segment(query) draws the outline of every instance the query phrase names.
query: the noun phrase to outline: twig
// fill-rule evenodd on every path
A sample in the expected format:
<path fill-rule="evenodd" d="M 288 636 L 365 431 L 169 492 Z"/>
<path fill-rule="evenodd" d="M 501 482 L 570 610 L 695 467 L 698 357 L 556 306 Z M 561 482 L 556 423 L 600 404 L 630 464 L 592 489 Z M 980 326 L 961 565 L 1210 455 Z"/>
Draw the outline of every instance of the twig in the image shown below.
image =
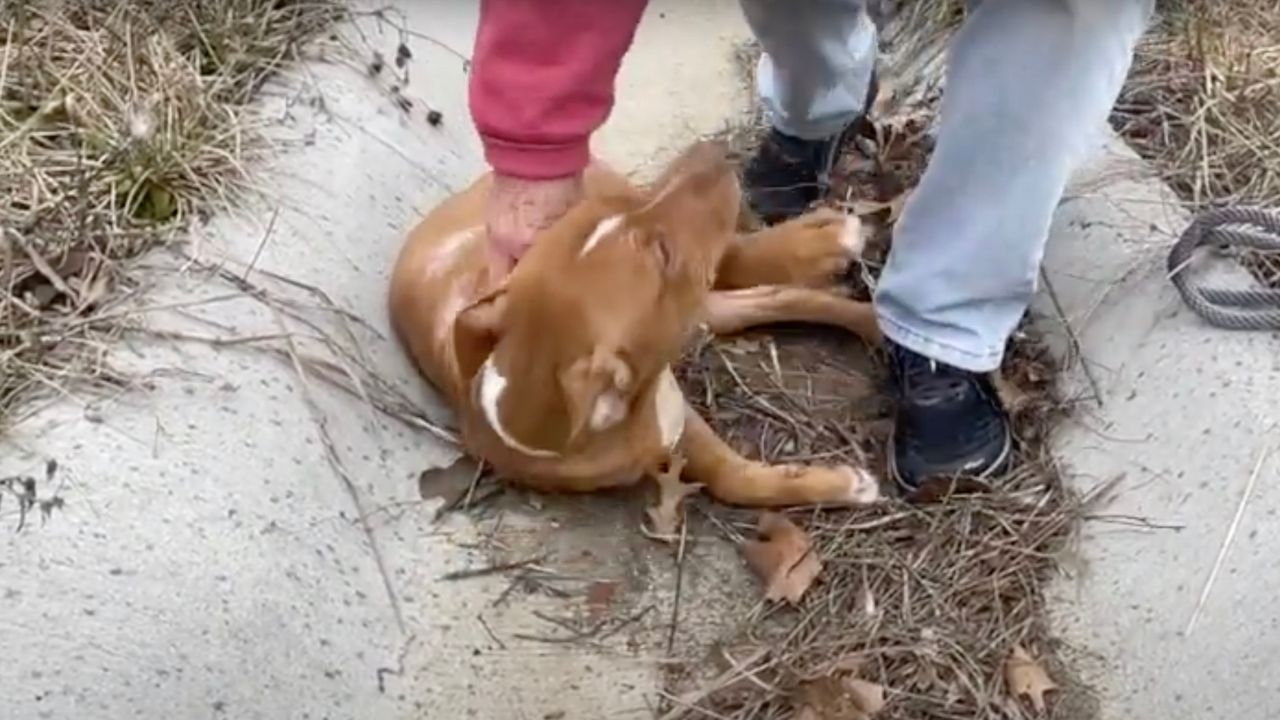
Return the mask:
<path fill-rule="evenodd" d="M 1221 545 L 1215 562 L 1201 592 L 1196 606 L 1183 633 L 1184 637 L 1190 636 L 1206 603 L 1217 576 L 1225 561 L 1229 549 L 1235 536 L 1262 469 L 1273 448 L 1268 446 L 1261 452 L 1243 491 L 1236 511 Z"/>
<path fill-rule="evenodd" d="M 1039 271 L 1043 284 L 1059 318 L 1068 335 L 1071 351 L 1078 360 L 1083 373 L 1093 392 L 1095 401 L 1099 407 L 1105 406 L 1100 386 L 1089 366 L 1088 358 L 1084 356 L 1080 339 L 1067 315 L 1054 286 L 1043 265 Z"/>
<path fill-rule="evenodd" d="M 565 622 L 542 613 L 535 612 L 535 616 L 569 631 L 570 635 L 559 637 L 519 633 L 513 635 L 516 639 L 554 644 L 564 644 L 593 639 L 601 641 L 615 634 L 625 627 L 637 622 L 654 609 L 654 605 L 649 605 L 636 613 L 621 620 L 606 632 L 602 632 L 610 623 L 613 618 L 606 618 L 599 621 L 584 630 L 576 630 Z"/>
<path fill-rule="evenodd" d="M 685 553 L 688 525 L 688 519 L 681 523 L 680 541 L 678 547 L 676 561 L 676 572 L 674 593 L 669 631 L 666 646 L 666 652 L 669 657 L 673 649 L 679 623 L 684 569 Z"/>
<path fill-rule="evenodd" d="M 542 562 L 547 557 L 545 554 L 523 560 L 491 565 L 479 568 L 454 571 L 441 575 L 438 579 L 442 581 L 452 581 L 485 576 L 523 568 Z"/>
<path fill-rule="evenodd" d="M 745 676 L 745 671 L 741 668 L 746 668 L 765 657 L 770 652 L 770 648 L 761 648 L 750 655 L 738 665 L 730 668 L 699 689 L 683 695 L 669 698 L 679 706 L 660 716 L 659 720 L 677 720 L 685 716 L 699 702 L 739 678 Z"/>
<path fill-rule="evenodd" d="M 254 269 L 264 249 L 272 234 L 280 212 L 280 207 L 277 206 L 274 211 L 249 263 L 240 278 L 246 281 Z"/>
<path fill-rule="evenodd" d="M 506 645 L 494 632 L 485 619 L 482 613 L 477 613 L 476 617 L 479 623 L 492 640 L 503 650 L 507 649 Z"/>
<path fill-rule="evenodd" d="M 484 473 L 485 464 L 482 458 L 477 464 L 477 467 L 463 500 L 462 506 L 464 510 L 470 508 L 471 504 L 476 488 Z"/>
<path fill-rule="evenodd" d="M 527 580 L 529 575 L 530 570 L 526 569 L 521 572 L 516 574 L 511 580 L 506 587 L 490 604 L 491 607 L 496 607 L 502 604 L 506 599 L 519 585 Z"/>
<path fill-rule="evenodd" d="M 399 630 L 405 633 L 406 627 L 399 601 L 379 545 L 364 508 L 362 499 L 354 481 L 337 452 L 336 447 L 328 428 L 327 417 L 320 408 L 313 395 L 308 377 L 300 359 L 292 335 L 287 335 L 285 339 L 304 398 L 319 430 L 326 457 L 331 467 L 339 477 L 356 511 L 359 523 L 370 546 L 370 550 L 380 575 Z M 288 333 L 283 319 L 273 306 L 273 314 L 282 332 Z"/>

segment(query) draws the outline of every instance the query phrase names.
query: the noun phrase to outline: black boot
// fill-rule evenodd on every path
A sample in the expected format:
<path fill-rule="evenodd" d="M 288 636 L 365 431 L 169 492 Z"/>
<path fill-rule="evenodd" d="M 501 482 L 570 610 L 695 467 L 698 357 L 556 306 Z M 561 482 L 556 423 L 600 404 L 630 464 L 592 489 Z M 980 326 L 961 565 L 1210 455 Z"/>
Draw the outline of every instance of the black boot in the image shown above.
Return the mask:
<path fill-rule="evenodd" d="M 853 132 L 865 130 L 866 118 L 860 117 L 835 136 L 817 140 L 805 140 L 784 134 L 775 129 L 769 131 L 756 154 L 746 164 L 742 175 L 748 204 L 765 224 L 774 224 L 802 214 L 816 201 L 825 195 L 830 185 L 830 174 L 846 138 Z M 878 78 L 873 75 L 863 108 L 871 108 L 878 91 Z"/>
<path fill-rule="evenodd" d="M 934 480 L 983 480 L 1007 471 L 1012 455 L 1012 438 L 1009 419 L 989 379 L 983 374 L 973 373 L 940 363 L 889 342 L 897 410 L 889 451 L 889 472 L 904 491 L 912 494 Z"/>

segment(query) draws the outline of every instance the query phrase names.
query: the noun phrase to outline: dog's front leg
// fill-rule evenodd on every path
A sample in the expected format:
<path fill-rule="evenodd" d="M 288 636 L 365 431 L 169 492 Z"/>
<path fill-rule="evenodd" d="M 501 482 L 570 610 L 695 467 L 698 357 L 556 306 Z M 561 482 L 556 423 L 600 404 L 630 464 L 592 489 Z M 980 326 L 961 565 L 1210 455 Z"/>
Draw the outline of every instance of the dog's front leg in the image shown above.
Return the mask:
<path fill-rule="evenodd" d="M 818 209 L 774 226 L 737 237 L 727 250 L 718 266 L 714 285 L 716 290 L 732 290 L 771 285 L 823 288 L 837 282 L 861 259 L 865 244 L 861 224 L 858 218 L 827 209 Z"/>
<path fill-rule="evenodd" d="M 732 334 L 754 326 L 785 322 L 801 322 L 835 326 L 849 330 L 873 347 L 879 346 L 882 338 L 872 304 L 868 302 L 857 301 L 831 290 L 776 285 L 755 287 L 738 290 L 712 291 L 706 299 L 706 322 L 711 332 L 718 335 Z"/>
<path fill-rule="evenodd" d="M 718 500 L 730 504 L 753 507 L 780 507 L 811 504 L 852 505 L 868 504 L 881 498 L 879 484 L 867 469 L 845 466 L 771 465 L 745 458 L 727 445 L 701 417 L 695 408 L 687 405 L 684 431 L 680 443 L 680 450 L 687 461 L 682 475 L 689 481 L 703 484 L 708 492 Z"/>

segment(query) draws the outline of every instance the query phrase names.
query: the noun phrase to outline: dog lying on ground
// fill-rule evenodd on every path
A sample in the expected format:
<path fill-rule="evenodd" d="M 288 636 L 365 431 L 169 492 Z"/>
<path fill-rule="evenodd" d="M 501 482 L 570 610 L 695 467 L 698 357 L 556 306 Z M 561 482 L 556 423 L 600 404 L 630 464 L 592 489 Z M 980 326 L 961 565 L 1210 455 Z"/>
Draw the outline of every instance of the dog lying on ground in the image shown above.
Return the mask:
<path fill-rule="evenodd" d="M 549 492 L 586 492 L 635 483 L 677 457 L 683 459 L 680 475 L 725 503 L 754 507 L 870 503 L 881 496 L 878 481 L 866 467 L 768 464 L 745 458 L 728 446 L 686 401 L 671 369 L 700 323 L 718 335 L 775 322 L 807 322 L 843 326 L 874 345 L 881 340 L 870 304 L 849 299 L 835 290 L 837 279 L 862 252 L 858 219 L 823 209 L 755 233 L 737 234 L 740 188 L 722 143 L 701 142 L 684 151 L 649 187 L 641 188 L 595 164 L 585 173 L 585 199 L 544 232 L 507 278 L 490 287 L 483 222 L 489 175 L 439 204 L 411 231 L 393 269 L 388 308 L 398 337 L 420 369 L 454 409 L 465 451 L 488 464 L 506 481 Z"/>

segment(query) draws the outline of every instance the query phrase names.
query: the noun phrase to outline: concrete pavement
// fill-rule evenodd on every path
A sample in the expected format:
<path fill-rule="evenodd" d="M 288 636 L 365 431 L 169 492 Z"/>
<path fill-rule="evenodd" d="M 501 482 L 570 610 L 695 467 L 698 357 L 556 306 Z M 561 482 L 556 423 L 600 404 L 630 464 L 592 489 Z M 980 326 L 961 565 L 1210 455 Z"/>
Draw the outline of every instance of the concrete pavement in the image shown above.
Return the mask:
<path fill-rule="evenodd" d="M 455 460 L 454 449 L 313 378 L 303 381 L 290 360 L 257 345 L 330 360 L 359 378 L 366 367 L 444 422 L 448 418 L 403 360 L 385 325 L 382 293 L 391 258 L 416 214 L 481 170 L 480 150 L 467 121 L 462 63 L 438 44 L 412 41 L 409 117 L 357 69 L 316 62 L 273 87 L 262 111 L 275 120 L 282 150 L 270 173 L 272 202 L 212 221 L 184 247 L 200 264 L 161 255 L 147 261 L 150 306 L 208 298 L 203 305 L 149 313 L 151 325 L 175 334 L 242 338 L 291 332 L 292 341 L 223 345 L 135 336 L 117 357 L 148 382 L 107 400 L 69 398 L 39 412 L 1 446 L 0 475 L 38 472 L 51 457 L 62 469 L 49 488 L 67 502 L 65 510 L 0 539 L 0 697 L 6 718 L 547 718 L 649 717 L 663 668 L 649 648 L 662 647 L 671 600 L 672 558 L 633 532 L 640 506 L 611 496 L 572 503 L 524 495 L 482 515 L 434 520 L 434 503 L 419 498 L 417 474 Z M 1159 271 L 1162 249 L 1185 223 L 1158 182 L 1130 179 L 1133 160 L 1114 141 L 1097 164 L 1081 172 L 1054 228 L 1046 267 L 1103 390 L 1104 401 L 1060 435 L 1059 452 L 1081 486 L 1125 474 L 1113 512 L 1183 529 L 1091 524 L 1081 550 L 1088 572 L 1060 584 L 1055 611 L 1108 718 L 1231 717 L 1262 720 L 1280 713 L 1280 688 L 1267 662 L 1280 651 L 1271 604 L 1280 576 L 1265 552 L 1276 532 L 1278 462 L 1263 468 L 1232 549 L 1189 638 L 1184 631 L 1260 451 L 1276 434 L 1280 339 L 1211 330 L 1182 309 Z M 618 107 L 595 149 L 616 167 L 650 169 L 692 136 L 717 130 L 747 107 L 731 53 L 746 33 L 735 3 L 654 0 L 620 78 Z M 695 649 L 756 595 L 733 552 L 702 542 L 684 577 L 687 615 L 676 650 Z M 615 614 L 636 620 L 593 649 L 545 641 L 563 631 L 543 618 L 591 616 L 578 599 L 584 589 L 608 586 Z M 408 28 L 466 53 L 476 21 L 473 3 L 399 1 Z M 452 572 L 543 556 L 554 572 L 513 589 L 506 574 L 444 580 Z M 277 310 L 245 296 L 233 299 L 204 266 L 220 266 L 272 290 Z M 357 490 L 386 570 L 381 573 L 343 477 Z M 396 34 L 367 18 L 364 35 L 390 58 Z M 312 293 L 271 278 L 270 271 L 321 289 L 346 316 Z M 426 124 L 424 102 L 444 113 L 440 129 Z M 6 531 L 17 522 L 11 503 L 0 509 Z"/>

